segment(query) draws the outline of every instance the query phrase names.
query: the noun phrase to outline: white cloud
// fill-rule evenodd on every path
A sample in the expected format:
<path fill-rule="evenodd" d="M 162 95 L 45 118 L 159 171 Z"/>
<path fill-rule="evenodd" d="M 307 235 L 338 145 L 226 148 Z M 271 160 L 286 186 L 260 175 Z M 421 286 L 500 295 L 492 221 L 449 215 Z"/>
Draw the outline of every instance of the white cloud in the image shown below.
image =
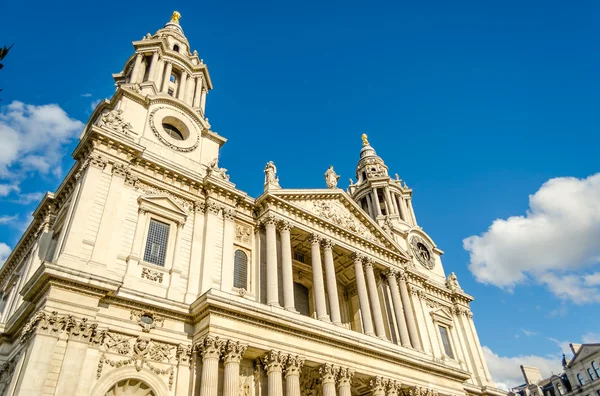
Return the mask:
<path fill-rule="evenodd" d="M 18 185 L 16 184 L 0 184 L 0 197 L 4 197 L 7 196 L 13 192 L 13 191 L 18 192 L 20 189 Z"/>
<path fill-rule="evenodd" d="M 99 99 L 97 100 L 92 101 L 91 106 L 91 110 L 94 111 L 99 103 L 103 100 Z"/>
<path fill-rule="evenodd" d="M 534 194 L 529 197 L 530 208 L 524 216 L 513 216 L 506 219 L 498 219 L 481 235 L 471 236 L 463 240 L 463 246 L 470 254 L 469 268 L 479 282 L 493 285 L 510 290 L 531 280 L 547 285 L 550 291 L 563 300 L 578 303 L 600 303 L 600 272 L 584 272 L 600 262 L 600 212 L 600 172 L 585 179 L 567 177 L 550 179 Z"/>
<path fill-rule="evenodd" d="M 64 145 L 74 139 L 82 129 L 84 125 L 80 121 L 70 118 L 64 110 L 55 104 L 37 106 L 25 104 L 14 100 L 10 105 L 0 108 L 0 178 L 14 180 L 21 176 L 20 171 L 32 171 L 44 174 L 51 173 L 57 176 L 62 173 L 60 165 L 63 154 Z M 15 186 L 14 182 L 8 184 Z"/>
<path fill-rule="evenodd" d="M 538 333 L 533 331 L 529 331 L 525 329 L 521 329 L 524 334 L 528 337 L 534 336 L 538 335 Z"/>
<path fill-rule="evenodd" d="M 582 336 L 582 342 L 585 343 L 600 343 L 600 333 L 595 333 L 589 332 L 591 333 L 586 333 L 586 334 Z"/>
<path fill-rule="evenodd" d="M 525 383 L 520 369 L 520 365 L 524 365 L 538 367 L 544 377 L 548 377 L 553 373 L 558 373 L 562 371 L 561 362 L 561 355 L 547 357 L 532 355 L 521 355 L 512 357 L 500 356 L 496 354 L 487 347 L 483 346 L 483 353 L 488 365 L 492 377 L 498 388 L 503 389 L 509 389 Z"/>
<path fill-rule="evenodd" d="M 31 193 L 27 193 L 19 194 L 17 198 L 18 199 L 12 200 L 12 202 L 25 205 L 29 204 L 33 202 L 37 202 L 39 201 L 44 197 L 45 193 L 39 192 L 33 192 Z"/>
<path fill-rule="evenodd" d="M 0 266 L 3 265 L 6 260 L 10 254 L 12 249 L 6 244 L 1 242 L 0 242 Z"/>
<path fill-rule="evenodd" d="M 10 216 L 6 215 L 0 215 L 0 224 L 8 224 L 15 221 L 18 217 L 18 215 L 14 215 Z"/>
<path fill-rule="evenodd" d="M 85 93 L 80 95 L 82 97 L 90 97 L 93 95 L 90 93 Z"/>

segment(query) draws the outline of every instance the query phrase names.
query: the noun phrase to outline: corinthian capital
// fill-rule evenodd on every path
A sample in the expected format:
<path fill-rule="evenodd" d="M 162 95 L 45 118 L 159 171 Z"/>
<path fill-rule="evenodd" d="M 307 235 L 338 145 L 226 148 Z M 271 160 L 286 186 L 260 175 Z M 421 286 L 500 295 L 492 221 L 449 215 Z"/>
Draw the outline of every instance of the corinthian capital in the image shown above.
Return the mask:
<path fill-rule="evenodd" d="M 362 262 L 364 260 L 365 256 L 359 253 L 354 252 L 353 254 L 352 252 L 351 258 L 353 261 L 357 261 Z"/>
<path fill-rule="evenodd" d="M 305 358 L 297 356 L 290 355 L 287 360 L 285 367 L 285 377 L 292 376 L 299 376 L 305 361 Z"/>
<path fill-rule="evenodd" d="M 281 220 L 278 225 L 278 228 L 280 232 L 287 231 L 289 232 L 291 230 L 292 226 L 290 222 L 283 220 Z"/>
<path fill-rule="evenodd" d="M 262 218 L 262 224 L 266 226 L 276 226 L 278 222 L 278 221 L 277 217 L 272 214 L 268 214 L 263 220 Z"/>
<path fill-rule="evenodd" d="M 321 244 L 323 248 L 323 249 L 327 249 L 331 250 L 335 245 L 331 240 L 327 239 L 322 239 Z"/>
<path fill-rule="evenodd" d="M 319 375 L 320 373 L 322 383 L 333 382 L 335 382 L 335 379 L 337 375 L 338 369 L 335 368 L 332 364 L 326 363 L 319 367 Z"/>
<path fill-rule="evenodd" d="M 203 359 L 212 358 L 219 359 L 223 348 L 223 342 L 217 337 L 208 335 L 204 337 L 201 341 L 198 346 L 201 351 Z"/>
<path fill-rule="evenodd" d="M 388 381 L 388 389 L 387 396 L 396 396 L 399 394 L 401 387 L 401 383 L 397 381 L 393 380 L 389 380 L 391 381 Z"/>
<path fill-rule="evenodd" d="M 371 388 L 372 392 L 374 396 L 380 396 L 378 395 L 384 396 L 387 382 L 387 380 L 382 377 L 378 376 L 376 376 L 371 380 L 369 384 Z"/>
<path fill-rule="evenodd" d="M 393 269 L 394 268 L 389 268 L 388 270 L 384 272 L 384 275 L 388 281 L 389 282 L 395 282 L 396 280 L 397 270 Z"/>
<path fill-rule="evenodd" d="M 308 240 L 311 244 L 319 244 L 321 240 L 321 238 L 319 235 L 315 234 L 310 234 Z"/>
<path fill-rule="evenodd" d="M 286 361 L 288 356 L 278 351 L 272 350 L 265 355 L 262 359 L 263 364 L 268 374 L 275 371 L 281 372 Z"/>
<path fill-rule="evenodd" d="M 343 367 L 339 369 L 339 377 L 338 375 L 339 386 L 346 386 L 350 387 L 351 385 L 354 374 L 354 370 L 347 368 L 343 368 Z"/>
<path fill-rule="evenodd" d="M 247 348 L 247 345 L 242 344 L 238 341 L 233 341 L 229 340 L 225 346 L 223 358 L 225 363 L 232 362 L 240 362 Z"/>

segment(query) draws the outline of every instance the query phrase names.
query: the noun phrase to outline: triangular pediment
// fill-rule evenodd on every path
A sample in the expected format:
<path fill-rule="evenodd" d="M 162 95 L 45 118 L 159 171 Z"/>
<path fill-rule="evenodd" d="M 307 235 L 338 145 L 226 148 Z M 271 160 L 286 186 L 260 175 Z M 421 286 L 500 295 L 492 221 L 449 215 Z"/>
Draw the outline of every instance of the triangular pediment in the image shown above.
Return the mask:
<path fill-rule="evenodd" d="M 584 359 L 589 356 L 600 351 L 600 344 L 583 344 L 569 363 L 569 365 L 571 365 L 575 362 Z"/>
<path fill-rule="evenodd" d="M 453 319 L 452 316 L 446 309 L 442 308 L 437 308 L 430 313 L 438 319 L 440 319 L 452 322 Z"/>
<path fill-rule="evenodd" d="M 174 199 L 166 195 L 147 195 L 145 196 L 141 196 L 138 200 L 141 209 L 144 209 L 153 212 L 180 223 L 184 223 L 188 215 L 184 208 L 179 205 Z"/>
<path fill-rule="evenodd" d="M 392 237 L 388 234 L 359 207 L 344 191 L 331 189 L 323 190 L 291 190 L 283 189 L 270 192 L 270 194 L 315 216 L 365 240 L 393 251 L 408 260 L 408 255 L 396 242 Z"/>

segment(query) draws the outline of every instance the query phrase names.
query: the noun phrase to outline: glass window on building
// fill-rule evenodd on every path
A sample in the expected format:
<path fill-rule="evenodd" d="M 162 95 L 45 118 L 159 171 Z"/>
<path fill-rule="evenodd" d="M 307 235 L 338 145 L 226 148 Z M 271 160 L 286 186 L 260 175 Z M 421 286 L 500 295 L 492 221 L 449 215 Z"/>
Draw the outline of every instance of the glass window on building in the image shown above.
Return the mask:
<path fill-rule="evenodd" d="M 169 225 L 151 218 L 149 226 L 146 244 L 144 252 L 144 261 L 160 266 L 164 266 L 165 262 L 168 239 L 169 231 Z"/>

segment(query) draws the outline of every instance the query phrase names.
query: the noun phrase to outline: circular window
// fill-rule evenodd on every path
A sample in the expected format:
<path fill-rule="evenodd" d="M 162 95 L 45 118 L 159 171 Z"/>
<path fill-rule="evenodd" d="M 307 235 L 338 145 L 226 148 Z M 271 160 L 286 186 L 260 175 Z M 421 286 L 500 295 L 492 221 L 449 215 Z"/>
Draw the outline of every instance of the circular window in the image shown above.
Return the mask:
<path fill-rule="evenodd" d="M 424 239 L 420 237 L 415 235 L 410 240 L 412 250 L 417 260 L 427 269 L 432 270 L 435 266 L 435 260 L 432 254 L 432 248 Z"/>
<path fill-rule="evenodd" d="M 153 322 L 154 321 L 152 316 L 147 314 L 145 314 L 140 317 L 141 322 L 142 322 L 146 324 L 151 325 Z"/>
<path fill-rule="evenodd" d="M 149 122 L 152 130 L 159 141 L 169 147 L 177 151 L 188 152 L 197 148 L 200 140 L 199 128 L 196 122 L 185 113 L 177 109 L 171 107 L 163 106 L 155 109 L 151 112 Z"/>
<path fill-rule="evenodd" d="M 162 125 L 168 135 L 173 138 L 177 140 L 184 140 L 183 134 L 174 126 L 170 124 L 163 122 Z"/>

